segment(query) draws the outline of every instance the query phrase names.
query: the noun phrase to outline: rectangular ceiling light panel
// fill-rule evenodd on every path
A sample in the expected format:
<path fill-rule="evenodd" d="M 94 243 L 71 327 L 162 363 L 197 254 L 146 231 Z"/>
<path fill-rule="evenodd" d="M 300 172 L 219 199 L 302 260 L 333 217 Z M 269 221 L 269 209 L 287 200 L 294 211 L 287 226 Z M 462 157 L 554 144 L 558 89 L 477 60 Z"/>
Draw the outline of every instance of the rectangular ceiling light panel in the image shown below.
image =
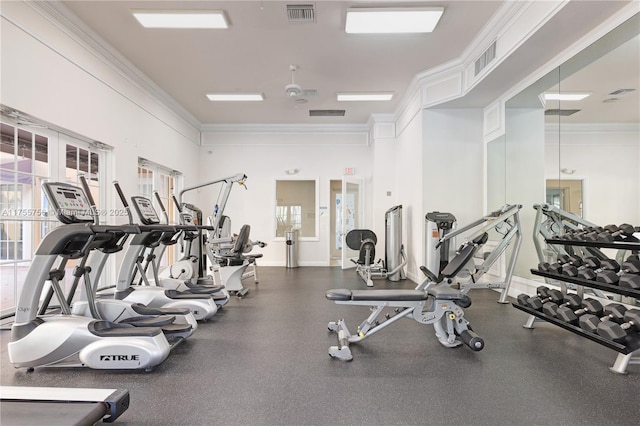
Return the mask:
<path fill-rule="evenodd" d="M 212 94 L 207 94 L 207 98 L 212 101 L 264 101 L 264 93 L 210 93 Z"/>
<path fill-rule="evenodd" d="M 387 101 L 391 100 L 393 96 L 393 92 L 362 92 L 360 93 L 356 92 L 351 93 L 337 93 L 337 101 Z"/>
<path fill-rule="evenodd" d="M 548 101 L 578 101 L 584 99 L 590 95 L 590 93 L 544 93 L 544 99 Z"/>
<path fill-rule="evenodd" d="M 132 12 L 135 18 L 146 28 L 169 28 L 192 29 L 225 29 L 229 26 L 224 11 L 220 10 L 133 10 Z"/>
<path fill-rule="evenodd" d="M 428 8 L 354 8 L 348 9 L 346 19 L 346 25 L 345 29 L 347 33 L 425 33 L 432 32 L 443 14 L 444 8 L 440 7 L 432 7 Z"/>

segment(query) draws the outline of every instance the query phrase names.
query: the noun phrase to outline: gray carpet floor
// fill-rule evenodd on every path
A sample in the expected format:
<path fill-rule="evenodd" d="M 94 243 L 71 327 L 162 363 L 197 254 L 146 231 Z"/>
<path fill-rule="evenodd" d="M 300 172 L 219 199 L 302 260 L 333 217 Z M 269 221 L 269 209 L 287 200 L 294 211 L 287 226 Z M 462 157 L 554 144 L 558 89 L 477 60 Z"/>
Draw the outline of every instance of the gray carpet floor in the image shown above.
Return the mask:
<path fill-rule="evenodd" d="M 16 369 L 9 363 L 6 346 L 11 332 L 1 331 L 1 385 L 125 388 L 131 392 L 131 406 L 116 422 L 122 425 L 590 425 L 636 425 L 640 423 L 640 365 L 631 365 L 626 376 L 608 371 L 618 353 L 549 323 L 537 323 L 533 331 L 522 328 L 528 314 L 497 302 L 498 293 L 490 290 L 472 290 L 473 303 L 464 314 L 486 345 L 482 352 L 473 352 L 465 346 L 448 349 L 437 343 L 432 326 L 404 319 L 359 344 L 351 345 L 354 361 L 345 363 L 328 357 L 328 347 L 337 343 L 336 334 L 327 332 L 326 323 L 343 317 L 353 330 L 368 314 L 368 308 L 338 305 L 324 298 L 325 291 L 332 288 L 366 288 L 351 269 L 305 267 L 294 269 L 260 267 L 260 285 L 248 284 L 252 291 L 243 299 L 234 298 L 211 321 L 202 324 L 189 340 L 176 348 L 165 362 L 149 373 L 96 371 L 88 369 L 38 369 L 32 373 Z M 412 282 L 376 281 L 376 288 L 413 288 Z"/>

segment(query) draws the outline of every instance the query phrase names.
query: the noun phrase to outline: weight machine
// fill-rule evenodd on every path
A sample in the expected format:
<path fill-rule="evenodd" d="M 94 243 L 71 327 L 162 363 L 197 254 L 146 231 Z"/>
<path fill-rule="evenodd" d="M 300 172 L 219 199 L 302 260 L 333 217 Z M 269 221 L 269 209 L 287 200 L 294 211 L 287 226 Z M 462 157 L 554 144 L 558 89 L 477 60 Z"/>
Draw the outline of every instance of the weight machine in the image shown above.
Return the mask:
<path fill-rule="evenodd" d="M 522 207 L 521 205 L 506 205 L 497 210 L 468 225 L 451 232 L 446 232 L 443 237 L 438 238 L 438 233 L 427 234 L 427 248 L 432 246 L 436 250 L 457 236 L 472 230 L 476 230 L 471 234 L 466 236 L 465 241 L 456 252 L 460 254 L 468 245 L 474 244 L 478 237 L 492 230 L 503 236 L 491 252 L 485 252 L 480 264 L 476 265 L 474 261 L 469 262 L 466 268 L 468 275 L 468 281 L 459 281 L 460 290 L 465 293 L 474 288 L 502 289 L 498 303 L 508 303 L 507 298 L 510 285 L 522 240 L 519 212 Z M 513 242 L 513 249 L 507 262 L 507 267 L 504 282 L 477 282 L 485 274 Z"/>
<path fill-rule="evenodd" d="M 355 229 L 348 232 L 345 238 L 345 243 L 350 249 L 359 251 L 358 260 L 352 260 L 356 265 L 356 271 L 368 287 L 373 287 L 373 279 L 388 279 L 393 282 L 406 279 L 404 268 L 407 262 L 402 241 L 402 205 L 391 207 L 385 214 L 385 227 L 386 231 L 385 238 L 386 248 L 385 261 L 379 260 L 375 262 L 375 246 L 377 242 L 377 236 L 373 231 L 366 229 Z"/>

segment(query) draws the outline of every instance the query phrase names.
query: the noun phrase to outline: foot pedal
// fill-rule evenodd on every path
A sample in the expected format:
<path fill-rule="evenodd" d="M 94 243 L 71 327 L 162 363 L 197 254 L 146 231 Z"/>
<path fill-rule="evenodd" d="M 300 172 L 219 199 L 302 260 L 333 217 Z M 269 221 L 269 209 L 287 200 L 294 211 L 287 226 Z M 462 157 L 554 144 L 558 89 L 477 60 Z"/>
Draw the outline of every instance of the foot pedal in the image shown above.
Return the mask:
<path fill-rule="evenodd" d="M 353 358 L 349 347 L 348 346 L 344 346 L 340 348 L 337 346 L 331 346 L 329 349 L 329 355 L 330 357 L 338 359 L 342 361 L 351 361 Z"/>

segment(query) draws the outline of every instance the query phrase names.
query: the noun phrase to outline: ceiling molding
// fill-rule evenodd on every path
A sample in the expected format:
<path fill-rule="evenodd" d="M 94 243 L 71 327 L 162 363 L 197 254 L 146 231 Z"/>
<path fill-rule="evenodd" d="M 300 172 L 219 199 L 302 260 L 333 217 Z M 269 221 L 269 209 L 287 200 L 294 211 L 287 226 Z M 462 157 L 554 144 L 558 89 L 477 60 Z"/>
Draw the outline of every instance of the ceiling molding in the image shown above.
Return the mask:
<path fill-rule="evenodd" d="M 32 1 L 27 3 L 51 22 L 73 40 L 129 82 L 150 95 L 160 105 L 194 128 L 199 129 L 202 123 L 140 70 L 103 39 L 82 21 L 61 2 L 37 1 Z"/>
<path fill-rule="evenodd" d="M 204 124 L 200 126 L 201 133 L 226 134 L 368 134 L 369 130 L 369 124 Z"/>
<path fill-rule="evenodd" d="M 420 73 L 414 77 L 404 94 L 394 114 L 396 122 L 396 132 L 400 134 L 409 119 L 416 115 L 416 96 L 418 96 L 418 109 L 433 106 L 465 95 L 500 63 L 541 27 L 549 19 L 569 1 L 559 0 L 552 2 L 525 2 L 505 1 L 502 5 L 458 58 Z M 85 48 L 130 82 L 143 90 L 159 103 L 184 121 L 202 132 L 215 133 L 320 133 L 369 132 L 370 124 L 330 125 L 288 125 L 208 124 L 202 123 L 150 79 L 78 18 L 65 6 L 59 2 L 28 2 L 58 26 L 76 42 Z M 510 35 L 511 39 L 506 51 L 499 43 L 497 57 L 471 82 L 464 71 L 474 62 L 484 49 L 502 36 L 510 29 L 517 28 L 522 22 L 523 17 L 533 24 Z M 429 88 L 446 81 L 457 83 L 449 85 L 450 92 L 439 92 L 439 98 L 428 99 Z M 533 8 L 537 8 L 536 18 L 527 17 Z"/>
<path fill-rule="evenodd" d="M 640 123 L 545 123 L 545 132 L 548 133 L 573 134 L 582 133 L 580 134 L 599 133 L 636 133 L 640 132 Z"/>

